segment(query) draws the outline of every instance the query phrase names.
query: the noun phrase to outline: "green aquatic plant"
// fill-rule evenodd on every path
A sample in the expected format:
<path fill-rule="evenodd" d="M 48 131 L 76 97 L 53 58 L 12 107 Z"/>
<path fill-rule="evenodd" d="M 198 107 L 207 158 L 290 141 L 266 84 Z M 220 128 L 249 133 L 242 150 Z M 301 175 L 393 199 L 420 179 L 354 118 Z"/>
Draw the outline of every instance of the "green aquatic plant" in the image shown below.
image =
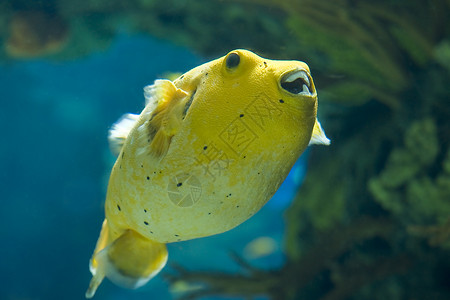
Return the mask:
<path fill-rule="evenodd" d="M 241 3 L 252 3 L 278 9 L 286 14 L 285 25 L 295 37 L 286 48 L 289 55 L 305 57 L 320 73 L 331 75 L 335 74 L 335 78 L 325 77 L 323 81 L 328 85 L 326 89 L 328 98 L 340 102 L 360 104 L 372 99 L 380 101 L 393 108 L 398 108 L 402 101 L 398 97 L 411 83 L 410 70 L 413 66 L 419 69 L 425 67 L 433 58 L 434 45 L 442 39 L 442 32 L 448 29 L 445 12 L 450 10 L 448 1 L 435 1 L 430 5 L 424 5 L 419 1 L 380 1 L 374 2 L 361 0 L 357 1 L 293 0 L 282 1 L 260 0 L 240 0 Z M 417 15 L 426 16 L 418 19 Z"/>
<path fill-rule="evenodd" d="M 437 45 L 434 50 L 434 56 L 437 62 L 441 65 L 448 70 L 450 70 L 450 38 L 444 40 Z"/>
<path fill-rule="evenodd" d="M 369 181 L 369 189 L 376 201 L 393 214 L 407 224 L 428 224 L 435 222 L 442 224 L 447 221 L 450 214 L 450 164 L 450 150 L 447 154 L 440 168 L 436 163 L 440 149 L 436 125 L 433 119 L 427 118 L 423 120 L 415 121 L 406 132 L 404 138 L 404 145 L 392 150 L 381 173 Z M 436 175 L 430 176 L 433 172 Z"/>
<path fill-rule="evenodd" d="M 410 234 L 425 238 L 427 239 L 429 245 L 433 247 L 443 247 L 449 249 L 450 247 L 450 217 L 446 222 L 440 225 L 424 226 L 409 226 L 408 231 Z"/>

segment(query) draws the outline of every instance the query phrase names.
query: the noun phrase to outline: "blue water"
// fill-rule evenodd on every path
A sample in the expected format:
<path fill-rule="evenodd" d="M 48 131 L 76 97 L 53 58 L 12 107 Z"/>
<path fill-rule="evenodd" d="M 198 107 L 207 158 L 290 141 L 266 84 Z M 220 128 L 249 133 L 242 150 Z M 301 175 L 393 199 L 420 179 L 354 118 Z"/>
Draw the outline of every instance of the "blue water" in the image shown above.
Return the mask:
<path fill-rule="evenodd" d="M 88 262 L 96 242 L 104 215 L 103 208 L 107 180 L 114 158 L 109 151 L 106 138 L 108 128 L 125 112 L 139 113 L 144 103 L 142 88 L 167 72 L 184 72 L 208 60 L 181 48 L 147 37 L 122 35 L 107 52 L 99 52 L 77 60 L 56 62 L 45 60 L 11 61 L 0 66 L 0 93 L 1 97 L 0 122 L 2 137 L 0 152 L 0 182 L 1 192 L 0 228 L 2 243 L 0 250 L 1 285 L 0 299 L 83 299 L 90 277 Z M 282 263 L 283 212 L 289 204 L 303 178 L 305 166 L 299 162 L 274 198 L 254 217 L 237 228 L 221 235 L 169 245 L 169 260 L 193 270 L 222 270 L 232 272 L 239 271 L 239 267 L 231 261 L 228 254 L 231 249 L 240 253 L 251 240 L 261 236 L 270 236 L 280 245 L 272 255 L 251 261 L 261 268 L 275 267 Z M 133 291 L 122 289 L 105 280 L 94 299 L 172 299 L 167 283 L 158 276 L 143 288 Z M 162 272 L 171 272 L 170 267 Z"/>

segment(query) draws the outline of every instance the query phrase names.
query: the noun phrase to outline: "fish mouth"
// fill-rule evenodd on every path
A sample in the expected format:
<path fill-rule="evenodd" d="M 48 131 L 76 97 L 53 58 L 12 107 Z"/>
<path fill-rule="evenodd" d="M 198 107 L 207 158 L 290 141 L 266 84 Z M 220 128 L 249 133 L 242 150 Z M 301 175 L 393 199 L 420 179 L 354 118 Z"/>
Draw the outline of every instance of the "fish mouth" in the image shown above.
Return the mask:
<path fill-rule="evenodd" d="M 300 69 L 296 69 L 288 72 L 282 76 L 280 83 L 281 88 L 292 94 L 299 95 L 313 96 L 314 92 L 311 84 L 311 80 L 305 70 Z"/>

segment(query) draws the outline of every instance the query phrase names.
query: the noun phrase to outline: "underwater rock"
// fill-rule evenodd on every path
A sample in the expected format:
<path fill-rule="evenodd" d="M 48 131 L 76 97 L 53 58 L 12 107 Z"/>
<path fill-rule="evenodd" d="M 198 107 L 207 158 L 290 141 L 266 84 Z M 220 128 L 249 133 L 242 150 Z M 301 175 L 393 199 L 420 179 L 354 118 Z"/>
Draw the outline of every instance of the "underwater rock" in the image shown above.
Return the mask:
<path fill-rule="evenodd" d="M 14 13 L 9 24 L 9 37 L 5 45 L 5 50 L 10 57 L 29 58 L 55 53 L 59 51 L 64 47 L 69 35 L 69 29 L 65 20 L 60 16 L 43 11 L 37 10 L 31 11 L 20 11 Z"/>

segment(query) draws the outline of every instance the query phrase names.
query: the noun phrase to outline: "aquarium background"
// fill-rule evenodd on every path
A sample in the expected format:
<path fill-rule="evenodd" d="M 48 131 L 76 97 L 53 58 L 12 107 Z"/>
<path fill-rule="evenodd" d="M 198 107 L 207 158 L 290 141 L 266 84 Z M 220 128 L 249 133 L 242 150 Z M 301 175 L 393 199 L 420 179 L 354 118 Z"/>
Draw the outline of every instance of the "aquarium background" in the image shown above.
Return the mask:
<path fill-rule="evenodd" d="M 0 155 L 0 230 L 2 241 L 0 248 L 1 299 L 83 299 L 91 276 L 88 265 L 104 216 L 103 207 L 108 176 L 115 159 L 107 145 L 107 130 L 124 112 L 139 113 L 144 105 L 143 88 L 157 79 L 183 72 L 237 48 L 246 48 L 268 58 L 303 60 L 310 65 L 319 96 L 319 118 L 332 143 L 330 147 L 311 147 L 299 160 L 275 196 L 252 218 L 235 229 L 220 235 L 169 245 L 169 264 L 160 275 L 138 291 L 122 289 L 104 280 L 94 299 L 438 299 L 450 299 L 450 19 L 450 1 L 362 1 L 289 0 L 183 1 L 178 0 L 90 1 L 53 0 L 49 1 L 4 0 L 0 4 L 0 125 L 3 129 Z"/>

